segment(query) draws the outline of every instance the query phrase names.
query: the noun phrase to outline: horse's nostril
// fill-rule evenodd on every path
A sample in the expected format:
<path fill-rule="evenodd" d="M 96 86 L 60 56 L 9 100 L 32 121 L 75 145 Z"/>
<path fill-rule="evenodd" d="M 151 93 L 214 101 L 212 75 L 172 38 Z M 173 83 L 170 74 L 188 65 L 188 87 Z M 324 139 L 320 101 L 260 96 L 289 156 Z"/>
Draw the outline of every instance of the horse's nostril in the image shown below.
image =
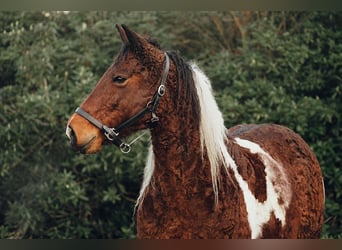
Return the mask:
<path fill-rule="evenodd" d="M 70 141 L 71 145 L 71 146 L 75 146 L 76 144 L 76 136 L 73 130 L 70 126 L 68 126 L 67 125 L 66 134 Z"/>

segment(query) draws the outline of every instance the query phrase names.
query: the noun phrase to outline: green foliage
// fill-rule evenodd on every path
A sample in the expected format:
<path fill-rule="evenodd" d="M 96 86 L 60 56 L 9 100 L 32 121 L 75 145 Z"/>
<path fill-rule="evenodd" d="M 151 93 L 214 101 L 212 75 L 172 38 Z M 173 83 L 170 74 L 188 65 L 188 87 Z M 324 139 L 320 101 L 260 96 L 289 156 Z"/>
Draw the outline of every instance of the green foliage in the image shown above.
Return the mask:
<path fill-rule="evenodd" d="M 342 205 L 341 134 L 341 78 L 342 32 L 339 26 L 342 16 L 340 12 L 106 12 L 0 12 L 0 139 L 1 143 L 0 160 L 0 238 L 135 238 L 135 229 L 133 212 L 141 181 L 148 139 L 136 144 L 131 154 L 123 155 L 114 147 L 105 147 L 101 153 L 94 155 L 81 155 L 71 151 L 64 133 L 67 120 L 74 110 L 88 94 L 111 62 L 121 44 L 114 23 L 124 23 L 141 33 L 150 34 L 160 42 L 165 49 L 177 49 L 187 58 L 196 60 L 212 80 L 214 90 L 228 127 L 241 123 L 279 123 L 291 128 L 303 136 L 315 152 L 323 169 L 326 191 L 326 204 L 324 238 L 341 237 Z"/>

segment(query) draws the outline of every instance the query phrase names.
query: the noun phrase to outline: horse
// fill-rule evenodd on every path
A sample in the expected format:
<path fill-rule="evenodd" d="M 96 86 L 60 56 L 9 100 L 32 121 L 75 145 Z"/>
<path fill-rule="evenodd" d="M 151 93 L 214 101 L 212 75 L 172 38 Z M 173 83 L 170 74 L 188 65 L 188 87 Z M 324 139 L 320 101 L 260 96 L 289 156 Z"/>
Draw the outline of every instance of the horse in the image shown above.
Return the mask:
<path fill-rule="evenodd" d="M 215 239 L 240 238 L 319 238 L 322 230 L 324 206 L 324 187 L 321 169 L 316 157 L 307 144 L 300 136 L 288 128 L 273 123 L 259 124 L 240 124 L 228 129 L 224 125 L 224 121 L 213 94 L 210 80 L 194 62 L 189 63 L 175 51 L 164 51 L 156 40 L 136 33 L 124 25 L 116 25 L 123 45 L 111 65 L 102 76 L 93 90 L 70 118 L 66 127 L 66 134 L 73 149 L 84 154 L 98 153 L 103 145 L 114 144 L 124 153 L 128 153 L 131 149 L 132 144 L 123 142 L 124 138 L 140 130 L 149 131 L 151 139 L 141 188 L 136 205 L 136 215 L 137 235 L 139 239 Z"/>

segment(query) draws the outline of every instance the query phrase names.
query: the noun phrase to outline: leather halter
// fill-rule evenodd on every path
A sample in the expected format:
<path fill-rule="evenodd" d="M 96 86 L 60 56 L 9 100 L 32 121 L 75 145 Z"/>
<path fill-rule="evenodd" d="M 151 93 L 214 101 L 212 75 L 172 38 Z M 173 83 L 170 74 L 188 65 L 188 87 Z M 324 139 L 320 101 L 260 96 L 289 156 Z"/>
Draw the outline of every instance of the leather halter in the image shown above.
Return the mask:
<path fill-rule="evenodd" d="M 79 107 L 74 111 L 87 120 L 95 126 L 100 129 L 105 136 L 110 141 L 115 145 L 118 146 L 123 153 L 129 153 L 131 149 L 131 144 L 136 141 L 134 140 L 130 143 L 126 143 L 122 142 L 119 136 L 121 130 L 128 127 L 132 125 L 142 118 L 146 114 L 150 112 L 151 114 L 151 118 L 147 125 L 148 128 L 154 128 L 159 120 L 158 116 L 156 115 L 156 111 L 158 107 L 160 99 L 165 93 L 165 83 L 169 72 L 170 64 L 170 60 L 168 55 L 165 51 L 165 56 L 164 69 L 160 84 L 156 92 L 152 98 L 142 110 L 132 117 L 114 128 L 111 128 L 103 124 L 81 108 Z"/>

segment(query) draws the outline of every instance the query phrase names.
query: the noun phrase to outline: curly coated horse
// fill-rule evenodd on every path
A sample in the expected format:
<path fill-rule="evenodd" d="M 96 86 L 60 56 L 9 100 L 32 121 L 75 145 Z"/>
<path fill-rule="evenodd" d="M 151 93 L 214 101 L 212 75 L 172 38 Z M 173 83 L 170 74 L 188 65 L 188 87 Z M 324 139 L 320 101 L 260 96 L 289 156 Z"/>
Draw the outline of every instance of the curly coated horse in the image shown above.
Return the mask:
<path fill-rule="evenodd" d="M 324 201 L 324 188 L 320 166 L 314 154 L 300 136 L 286 127 L 272 124 L 259 124 L 239 125 L 226 130 L 222 115 L 212 93 L 211 83 L 204 73 L 193 63 L 186 62 L 178 53 L 171 51 L 163 51 L 157 42 L 137 34 L 124 25 L 116 25 L 122 41 L 122 47 L 111 66 L 107 70 L 91 93 L 77 109 L 68 122 L 66 132 L 72 146 L 77 151 L 88 154 L 100 151 L 103 145 L 112 143 L 125 153 L 131 151 L 131 144 L 121 141 L 127 136 L 139 130 L 150 130 L 151 142 L 141 189 L 136 205 L 138 238 L 180 238 L 184 239 L 211 238 L 320 238 L 323 221 Z"/>

